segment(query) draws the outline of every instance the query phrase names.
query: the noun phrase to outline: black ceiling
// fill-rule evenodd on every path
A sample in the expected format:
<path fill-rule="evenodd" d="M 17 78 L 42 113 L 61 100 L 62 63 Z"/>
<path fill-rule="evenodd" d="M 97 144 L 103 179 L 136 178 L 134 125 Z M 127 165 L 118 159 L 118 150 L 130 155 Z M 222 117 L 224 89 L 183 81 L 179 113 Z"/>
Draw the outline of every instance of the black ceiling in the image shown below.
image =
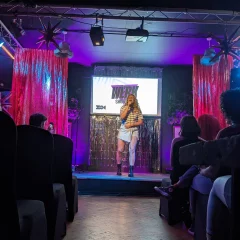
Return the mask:
<path fill-rule="evenodd" d="M 225 10 L 240 11 L 240 1 L 236 0 L 203 0 L 199 1 L 187 0 L 85 0 L 77 1 L 71 0 L 65 1 L 61 0 L 39 1 L 26 0 L 23 2 L 34 2 L 41 5 L 46 4 L 69 5 L 73 5 L 90 6 L 111 8 L 112 7 L 132 7 L 137 8 L 135 7 L 154 8 L 152 7 L 161 8 L 180 8 L 197 9 L 220 10 Z"/>

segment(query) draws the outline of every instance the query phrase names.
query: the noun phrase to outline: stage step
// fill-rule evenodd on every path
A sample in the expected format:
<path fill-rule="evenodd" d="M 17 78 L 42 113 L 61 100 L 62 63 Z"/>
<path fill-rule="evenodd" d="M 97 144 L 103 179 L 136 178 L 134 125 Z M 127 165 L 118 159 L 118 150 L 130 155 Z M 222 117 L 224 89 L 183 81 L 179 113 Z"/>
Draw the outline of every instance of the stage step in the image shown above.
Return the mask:
<path fill-rule="evenodd" d="M 154 186 L 160 186 L 163 178 L 169 178 L 169 174 L 159 174 L 139 173 L 135 173 L 135 176 L 132 178 L 128 178 L 127 173 L 123 173 L 123 176 L 117 176 L 115 172 L 74 172 L 74 174 L 78 179 L 78 185 L 79 195 L 114 195 L 133 196 L 137 196 L 141 195 L 146 196 L 158 196 L 154 190 Z"/>

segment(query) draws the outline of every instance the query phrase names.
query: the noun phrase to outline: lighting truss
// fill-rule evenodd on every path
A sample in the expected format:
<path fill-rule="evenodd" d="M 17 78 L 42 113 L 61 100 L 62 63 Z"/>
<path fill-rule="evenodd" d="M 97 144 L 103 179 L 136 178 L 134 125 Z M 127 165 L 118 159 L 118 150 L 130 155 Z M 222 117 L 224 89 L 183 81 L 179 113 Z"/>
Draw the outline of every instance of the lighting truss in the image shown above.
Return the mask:
<path fill-rule="evenodd" d="M 44 17 L 63 18 L 86 19 L 96 19 L 96 13 L 100 17 L 105 19 L 120 20 L 125 20 L 134 21 L 139 20 L 141 21 L 144 16 L 145 21 L 160 22 L 172 22 L 185 23 L 208 24 L 240 25 L 240 12 L 231 11 L 209 10 L 178 9 L 142 8 L 136 8 L 138 9 L 130 8 L 116 8 L 118 7 L 111 8 L 107 7 L 97 8 L 93 6 L 89 7 L 74 6 L 62 5 L 58 6 L 54 5 L 46 5 L 36 6 L 36 8 L 27 7 L 17 1 L 12 0 L 8 3 L 0 4 L 0 16 L 7 16 L 12 17 L 16 16 L 16 14 L 20 17 L 28 16 L 31 17 Z"/>
<path fill-rule="evenodd" d="M 1 36 L 4 40 L 9 46 L 12 50 L 14 52 L 15 52 L 15 48 L 24 48 L 21 45 L 13 35 L 4 24 L 0 19 L 0 38 Z"/>
<path fill-rule="evenodd" d="M 9 111 L 12 105 L 11 104 L 9 100 L 11 97 L 12 93 L 10 91 L 6 91 L 5 94 L 6 95 L 2 97 L 2 93 L 0 91 L 0 110 L 4 111 L 5 112 L 11 116 L 10 112 Z"/>

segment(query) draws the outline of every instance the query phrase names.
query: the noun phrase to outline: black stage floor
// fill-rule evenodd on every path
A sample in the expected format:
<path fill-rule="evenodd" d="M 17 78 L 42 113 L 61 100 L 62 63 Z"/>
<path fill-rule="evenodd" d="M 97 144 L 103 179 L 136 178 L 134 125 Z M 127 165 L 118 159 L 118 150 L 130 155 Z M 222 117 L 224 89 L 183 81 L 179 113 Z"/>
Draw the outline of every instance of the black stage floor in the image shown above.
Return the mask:
<path fill-rule="evenodd" d="M 115 172 L 76 172 L 72 173 L 78 178 L 78 189 L 80 195 L 114 195 L 133 196 L 142 195 L 155 196 L 156 194 L 154 190 L 154 186 L 160 186 L 163 178 L 167 178 L 170 176 L 167 174 L 162 174 L 140 173 L 135 173 L 133 178 L 128 177 L 127 173 L 125 173 L 121 176 L 117 176 Z"/>

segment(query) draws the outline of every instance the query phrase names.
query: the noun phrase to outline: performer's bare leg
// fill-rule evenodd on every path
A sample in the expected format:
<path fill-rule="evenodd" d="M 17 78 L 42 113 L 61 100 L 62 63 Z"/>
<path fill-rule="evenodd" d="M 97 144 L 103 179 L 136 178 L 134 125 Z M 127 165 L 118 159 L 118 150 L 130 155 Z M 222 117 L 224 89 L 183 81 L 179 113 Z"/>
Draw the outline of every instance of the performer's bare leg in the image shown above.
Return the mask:
<path fill-rule="evenodd" d="M 122 175 L 121 171 L 121 167 L 122 153 L 124 150 L 125 142 L 123 140 L 119 139 L 118 139 L 117 154 L 116 153 L 117 167 L 117 175 L 120 175 L 118 176 Z"/>
<path fill-rule="evenodd" d="M 135 176 L 133 174 L 133 170 L 135 162 L 135 156 L 136 148 L 138 140 L 139 139 L 135 136 L 133 136 L 129 145 L 129 166 L 130 164 L 129 169 L 129 175 L 127 176 L 131 177 Z"/>

